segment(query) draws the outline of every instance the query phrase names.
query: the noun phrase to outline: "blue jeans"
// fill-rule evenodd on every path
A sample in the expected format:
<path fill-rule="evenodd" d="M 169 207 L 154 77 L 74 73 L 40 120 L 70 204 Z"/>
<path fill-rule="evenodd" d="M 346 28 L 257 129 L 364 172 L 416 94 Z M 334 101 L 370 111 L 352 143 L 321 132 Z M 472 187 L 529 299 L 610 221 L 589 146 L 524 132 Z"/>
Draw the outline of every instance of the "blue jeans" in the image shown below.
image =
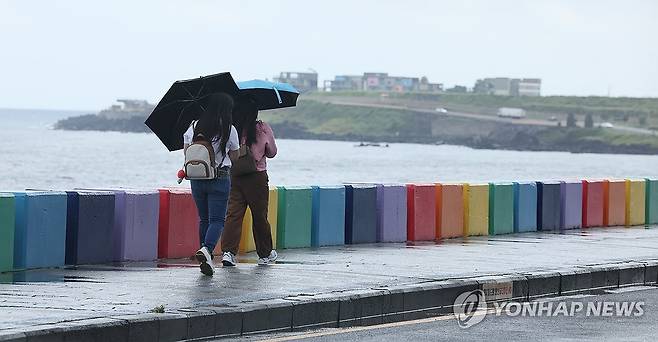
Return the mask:
<path fill-rule="evenodd" d="M 199 220 L 199 234 L 201 247 L 206 246 L 211 254 L 212 253 L 219 239 L 224 228 L 227 205 L 230 188 L 230 177 L 223 177 L 211 180 L 191 180 L 191 188 L 198 212 Z"/>

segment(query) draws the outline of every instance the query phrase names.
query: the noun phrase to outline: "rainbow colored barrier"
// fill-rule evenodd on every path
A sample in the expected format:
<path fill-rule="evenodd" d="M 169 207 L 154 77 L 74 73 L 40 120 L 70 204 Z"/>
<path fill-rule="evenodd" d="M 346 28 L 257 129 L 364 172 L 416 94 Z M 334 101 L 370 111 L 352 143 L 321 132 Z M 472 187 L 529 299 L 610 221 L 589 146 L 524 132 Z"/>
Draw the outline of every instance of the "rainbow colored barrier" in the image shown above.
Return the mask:
<path fill-rule="evenodd" d="M 14 263 L 14 269 L 22 269 L 63 266 L 65 262 L 67 239 L 67 196 L 65 192 L 54 192 L 26 191 L 14 193 L 15 199 Z"/>
<path fill-rule="evenodd" d="M 377 239 L 377 201 L 376 197 L 377 193 L 376 185 L 352 184 L 345 185 L 346 192 L 345 211 L 345 244 L 374 243 Z"/>
<path fill-rule="evenodd" d="M 626 215 L 625 226 L 643 225 L 645 222 L 646 217 L 645 212 L 646 207 L 645 203 L 646 197 L 646 180 L 626 180 L 626 206 L 625 204 Z"/>
<path fill-rule="evenodd" d="M 377 186 L 377 242 L 405 242 L 407 239 L 407 191 L 405 185 L 399 185 L 381 184 Z"/>
<path fill-rule="evenodd" d="M 645 217 L 646 224 L 658 224 L 658 180 L 646 179 L 646 200 Z"/>
<path fill-rule="evenodd" d="M 436 186 L 432 184 L 407 184 L 407 239 L 410 241 L 433 241 L 436 237 Z"/>
<path fill-rule="evenodd" d="M 508 234 L 514 232 L 514 183 L 489 183 L 489 224 L 488 231 L 489 235 Z"/>
<path fill-rule="evenodd" d="M 464 236 L 464 188 L 462 184 L 449 184 L 437 184 L 437 198 L 436 202 L 437 206 L 437 229 L 439 233 L 438 238 L 451 238 Z"/>
<path fill-rule="evenodd" d="M 158 231 L 158 258 L 184 258 L 192 256 L 200 246 L 198 227 L 199 220 L 198 215 L 190 189 L 172 189 L 159 189 L 160 201 Z"/>
<path fill-rule="evenodd" d="M 14 242 L 15 220 L 15 203 L 13 194 L 5 193 L 0 193 L 0 272 L 9 271 L 13 269 L 14 256 Z"/>
<path fill-rule="evenodd" d="M 524 232 L 537 231 L 537 186 L 536 182 L 514 182 L 514 232 Z"/>
<path fill-rule="evenodd" d="M 247 207 L 243 220 L 241 238 L 239 246 L 239 253 L 245 253 L 257 250 L 256 249 L 253 234 L 253 220 L 250 209 Z M 278 201 L 278 191 L 276 187 L 269 187 L 268 210 L 267 216 L 270 226 L 273 248 L 276 248 Z M 218 246 L 222 245 L 218 242 Z"/>
<path fill-rule="evenodd" d="M 574 229 L 582 227 L 582 217 L 583 189 L 582 181 L 571 181 L 569 182 L 562 182 L 561 187 L 560 228 L 563 229 Z"/>
<path fill-rule="evenodd" d="M 66 264 L 70 265 L 103 263 L 113 261 L 116 254 L 114 243 L 114 222 L 115 196 L 113 192 L 105 191 L 94 191 L 77 190 L 66 192 L 67 198 L 66 253 Z"/>
<path fill-rule="evenodd" d="M 302 247 L 381 242 L 421 241 L 466 236 L 503 234 L 541 230 L 546 231 L 620 225 L 658 224 L 658 180 L 638 180 L 603 180 L 527 182 L 478 184 L 351 184 L 340 186 L 270 188 L 268 214 L 275 246 L 279 249 Z M 22 269 L 63 266 L 69 264 L 102 263 L 117 260 L 150 260 L 156 258 L 190 257 L 199 246 L 197 213 L 190 189 L 182 188 L 169 188 L 156 191 L 138 191 L 123 189 L 105 191 L 78 190 L 65 192 L 49 191 L 26 191 L 0 194 L 0 272 Z M 254 249 L 250 215 L 248 211 L 244 220 L 240 251 L 248 252 Z"/>
<path fill-rule="evenodd" d="M 539 230 L 545 231 L 550 230 L 556 230 L 560 228 L 561 210 L 561 182 L 549 181 L 551 182 L 538 182 L 538 205 L 537 209 L 538 211 L 537 215 L 538 221 L 537 225 Z"/>
<path fill-rule="evenodd" d="M 277 247 L 281 249 L 288 248 L 311 247 L 312 215 L 312 189 L 309 187 L 278 187 L 278 210 L 277 233 Z"/>
<path fill-rule="evenodd" d="M 620 226 L 625 225 L 626 221 L 626 183 L 622 180 L 611 180 L 605 182 L 604 199 L 604 226 Z"/>
<path fill-rule="evenodd" d="M 320 187 L 313 187 L 312 214 L 312 224 L 311 245 L 315 247 L 321 246 L 338 245 L 343 245 L 345 242 L 345 208 L 346 198 L 344 186 L 322 186 Z"/>
<path fill-rule="evenodd" d="M 605 181 L 593 181 L 585 180 L 581 182 L 583 183 L 582 195 L 582 227 L 596 227 L 604 225 L 604 221 Z"/>
<path fill-rule="evenodd" d="M 463 187 L 463 213 L 464 217 L 463 222 L 463 235 L 465 236 L 488 235 L 489 227 L 489 184 L 464 184 Z"/>

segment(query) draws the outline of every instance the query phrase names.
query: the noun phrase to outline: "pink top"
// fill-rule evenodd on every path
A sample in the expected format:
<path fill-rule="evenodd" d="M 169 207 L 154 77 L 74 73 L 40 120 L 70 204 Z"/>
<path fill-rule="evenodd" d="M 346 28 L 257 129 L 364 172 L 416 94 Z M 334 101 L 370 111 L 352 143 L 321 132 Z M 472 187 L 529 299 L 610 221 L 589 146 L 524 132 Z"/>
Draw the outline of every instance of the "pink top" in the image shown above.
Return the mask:
<path fill-rule="evenodd" d="M 258 171 L 266 171 L 267 167 L 266 159 L 275 157 L 277 153 L 277 148 L 273 132 L 271 128 L 267 123 L 260 121 L 256 122 L 256 142 L 251 145 L 250 149 L 256 162 L 256 167 Z M 244 134 L 241 142 L 243 145 L 246 141 L 246 134 Z"/>

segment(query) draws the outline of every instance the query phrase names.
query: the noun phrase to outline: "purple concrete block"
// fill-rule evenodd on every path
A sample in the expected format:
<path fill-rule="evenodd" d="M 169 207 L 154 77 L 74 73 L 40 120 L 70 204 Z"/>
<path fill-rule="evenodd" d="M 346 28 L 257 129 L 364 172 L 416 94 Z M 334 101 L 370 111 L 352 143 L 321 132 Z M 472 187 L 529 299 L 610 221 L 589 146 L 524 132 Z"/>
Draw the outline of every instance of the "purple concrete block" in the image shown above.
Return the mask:
<path fill-rule="evenodd" d="M 81 189 L 89 191 L 106 191 L 114 193 L 115 200 L 114 207 L 114 224 L 112 230 L 112 261 L 145 261 L 157 259 L 159 204 L 160 197 L 158 190 L 138 190 L 110 188 L 111 189 Z"/>
<path fill-rule="evenodd" d="M 377 242 L 405 242 L 407 239 L 407 198 L 406 187 L 402 185 L 383 184 L 377 186 Z"/>
<path fill-rule="evenodd" d="M 157 260 L 158 226 L 159 204 L 159 191 L 116 190 L 114 235 L 115 247 L 114 255 L 116 260 Z"/>
<path fill-rule="evenodd" d="M 560 225 L 561 229 L 571 229 L 580 228 L 582 224 L 582 193 L 583 187 L 581 181 L 571 181 L 569 182 L 561 182 L 560 189 L 561 210 L 560 221 Z"/>

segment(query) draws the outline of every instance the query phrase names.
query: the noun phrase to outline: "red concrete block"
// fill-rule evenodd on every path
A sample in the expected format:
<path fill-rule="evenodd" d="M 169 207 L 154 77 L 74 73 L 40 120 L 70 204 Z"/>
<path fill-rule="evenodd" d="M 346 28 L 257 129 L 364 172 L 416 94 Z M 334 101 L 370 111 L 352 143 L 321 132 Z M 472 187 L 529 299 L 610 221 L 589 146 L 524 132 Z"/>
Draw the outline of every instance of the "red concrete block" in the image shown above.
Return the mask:
<path fill-rule="evenodd" d="M 626 184 L 625 180 L 612 180 L 604 182 L 604 226 L 621 226 L 625 225 L 626 211 Z"/>
<path fill-rule="evenodd" d="M 412 241 L 431 241 L 436 239 L 436 186 L 432 184 L 407 184 L 407 240 Z"/>
<path fill-rule="evenodd" d="M 440 238 L 446 238 L 459 237 L 463 236 L 464 222 L 464 211 L 463 188 L 462 184 L 437 184 L 436 187 L 436 218 L 437 236 Z"/>
<path fill-rule="evenodd" d="M 200 245 L 198 227 L 199 220 L 197 211 L 190 189 L 160 189 L 160 206 L 158 232 L 158 258 L 185 258 L 193 255 Z"/>
<path fill-rule="evenodd" d="M 582 219 L 582 227 L 600 227 L 604 225 L 604 219 L 605 181 L 591 181 L 585 180 L 582 182 L 583 186 Z"/>

